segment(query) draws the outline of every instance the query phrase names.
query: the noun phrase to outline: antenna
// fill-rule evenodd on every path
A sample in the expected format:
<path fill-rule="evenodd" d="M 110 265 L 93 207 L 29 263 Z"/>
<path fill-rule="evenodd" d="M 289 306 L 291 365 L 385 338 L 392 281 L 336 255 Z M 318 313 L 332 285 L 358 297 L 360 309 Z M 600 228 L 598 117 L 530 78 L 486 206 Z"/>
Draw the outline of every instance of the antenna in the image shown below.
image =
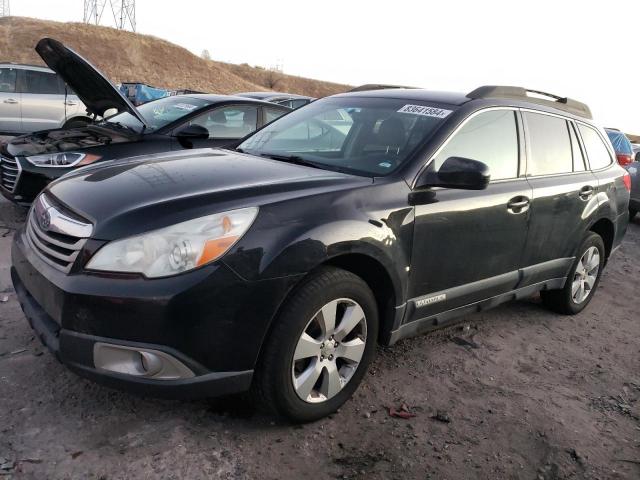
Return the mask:
<path fill-rule="evenodd" d="M 0 0 L 0 17 L 9 16 L 10 16 L 10 11 L 9 0 Z"/>
<path fill-rule="evenodd" d="M 100 25 L 105 7 L 108 1 L 110 5 L 116 29 L 123 30 L 129 29 L 135 32 L 136 28 L 135 0 L 84 0 L 84 12 L 83 19 L 84 23 Z M 7 0 L 0 0 L 1 1 L 9 1 Z"/>

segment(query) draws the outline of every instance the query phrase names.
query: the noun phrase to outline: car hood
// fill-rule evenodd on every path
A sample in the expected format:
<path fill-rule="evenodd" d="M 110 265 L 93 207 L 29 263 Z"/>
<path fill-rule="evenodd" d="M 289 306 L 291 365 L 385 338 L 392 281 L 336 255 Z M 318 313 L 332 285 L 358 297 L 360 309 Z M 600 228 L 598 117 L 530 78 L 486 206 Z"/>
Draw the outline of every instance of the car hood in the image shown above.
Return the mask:
<path fill-rule="evenodd" d="M 95 125 L 71 129 L 57 129 L 40 131 L 14 138 L 6 144 L 5 151 L 12 156 L 29 156 L 43 154 L 50 154 L 71 151 L 77 151 L 87 148 L 132 141 L 139 136 L 123 130 L 119 131 Z"/>
<path fill-rule="evenodd" d="M 50 184 L 45 193 L 94 224 L 93 239 L 109 240 L 122 238 L 213 213 L 251 206 L 258 206 L 322 192 L 371 184 L 373 179 L 293 164 L 219 149 L 200 149 L 105 162 L 79 169 Z"/>
<path fill-rule="evenodd" d="M 36 46 L 35 50 L 49 67 L 59 75 L 73 90 L 86 106 L 89 112 L 102 117 L 106 110 L 114 108 L 121 112 L 126 111 L 139 119 L 144 126 L 146 121 L 133 105 L 119 91 L 105 76 L 90 63 L 78 54 L 58 41 L 50 38 L 42 38 Z"/>

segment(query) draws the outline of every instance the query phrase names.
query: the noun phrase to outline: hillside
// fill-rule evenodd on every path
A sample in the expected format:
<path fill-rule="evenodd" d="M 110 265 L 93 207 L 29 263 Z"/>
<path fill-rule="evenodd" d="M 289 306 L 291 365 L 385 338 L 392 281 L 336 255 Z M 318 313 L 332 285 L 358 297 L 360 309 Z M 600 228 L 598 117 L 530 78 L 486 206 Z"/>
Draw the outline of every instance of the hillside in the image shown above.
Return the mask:
<path fill-rule="evenodd" d="M 41 37 L 51 37 L 61 41 L 72 48 L 99 68 L 113 82 L 134 81 L 171 89 L 186 88 L 213 93 L 230 93 L 240 91 L 276 90 L 320 97 L 348 90 L 349 86 L 282 74 L 246 65 L 237 65 L 205 60 L 174 44 L 152 36 L 117 30 L 112 28 L 76 23 L 64 23 L 20 17 L 0 17 L 0 61 L 39 64 L 43 63 L 33 48 Z"/>

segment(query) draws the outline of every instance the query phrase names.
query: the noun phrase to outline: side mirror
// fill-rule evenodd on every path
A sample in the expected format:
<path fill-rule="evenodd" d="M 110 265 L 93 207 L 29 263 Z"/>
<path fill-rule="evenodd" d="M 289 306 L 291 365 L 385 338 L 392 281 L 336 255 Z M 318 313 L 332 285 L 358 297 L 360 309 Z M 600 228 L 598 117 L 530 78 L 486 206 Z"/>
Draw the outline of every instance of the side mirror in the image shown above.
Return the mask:
<path fill-rule="evenodd" d="M 467 158 L 457 157 L 449 157 L 442 164 L 438 172 L 430 171 L 426 171 L 419 179 L 417 183 L 417 187 L 440 187 L 457 189 L 476 190 L 482 190 L 486 188 L 490 180 L 489 168 L 485 163 Z"/>
<path fill-rule="evenodd" d="M 186 148 L 193 148 L 193 140 L 205 140 L 209 138 L 209 131 L 204 127 L 200 125 L 195 124 L 191 124 L 181 129 L 174 134 L 180 143 L 182 145 Z"/>

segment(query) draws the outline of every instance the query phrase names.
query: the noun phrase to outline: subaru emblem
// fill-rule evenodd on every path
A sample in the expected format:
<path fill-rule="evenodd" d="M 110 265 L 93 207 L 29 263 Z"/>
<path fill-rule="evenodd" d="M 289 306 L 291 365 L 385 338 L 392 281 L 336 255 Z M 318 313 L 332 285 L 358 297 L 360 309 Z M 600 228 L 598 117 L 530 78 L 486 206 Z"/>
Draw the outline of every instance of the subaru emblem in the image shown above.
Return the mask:
<path fill-rule="evenodd" d="M 40 227 L 44 230 L 48 230 L 49 226 L 50 226 L 51 220 L 50 214 L 48 210 L 44 210 L 39 216 L 39 221 Z"/>

